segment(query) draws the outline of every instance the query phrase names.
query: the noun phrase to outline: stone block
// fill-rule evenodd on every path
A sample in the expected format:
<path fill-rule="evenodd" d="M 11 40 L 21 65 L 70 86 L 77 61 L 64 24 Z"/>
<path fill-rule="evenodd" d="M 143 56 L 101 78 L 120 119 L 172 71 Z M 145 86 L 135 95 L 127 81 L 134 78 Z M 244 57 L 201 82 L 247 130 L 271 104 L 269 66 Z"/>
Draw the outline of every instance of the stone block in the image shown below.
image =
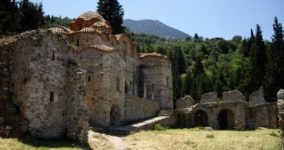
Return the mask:
<path fill-rule="evenodd" d="M 218 100 L 217 93 L 215 92 L 208 92 L 210 93 L 206 93 L 201 96 L 201 100 L 200 103 L 216 103 Z"/>
<path fill-rule="evenodd" d="M 223 92 L 223 96 L 224 102 L 239 102 L 244 101 L 244 97 L 242 93 L 237 90 L 233 90 L 231 91 Z"/>
<path fill-rule="evenodd" d="M 264 104 L 266 102 L 264 96 L 263 88 L 262 87 L 260 88 L 256 91 L 252 93 L 249 97 L 249 106 L 252 107 L 258 105 Z"/>
<path fill-rule="evenodd" d="M 279 99 L 284 99 L 284 90 L 282 89 L 280 89 L 277 93 L 278 100 Z"/>
<path fill-rule="evenodd" d="M 186 96 L 185 97 L 180 99 L 176 101 L 176 108 L 178 109 L 187 108 L 193 105 L 194 103 L 194 101 L 192 97 L 188 95 Z"/>

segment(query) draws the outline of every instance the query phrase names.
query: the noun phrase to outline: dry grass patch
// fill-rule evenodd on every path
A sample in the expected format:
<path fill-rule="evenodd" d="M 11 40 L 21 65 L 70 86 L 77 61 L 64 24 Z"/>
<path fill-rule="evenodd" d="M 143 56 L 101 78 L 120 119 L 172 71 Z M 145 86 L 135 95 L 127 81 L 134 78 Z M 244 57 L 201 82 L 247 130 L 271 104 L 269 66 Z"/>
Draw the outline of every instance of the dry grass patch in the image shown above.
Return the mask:
<path fill-rule="evenodd" d="M 0 138 L 0 150 L 82 150 L 91 149 L 86 145 L 80 145 L 72 142 L 72 141 L 64 139 L 63 139 L 43 140 L 29 137 L 27 137 L 22 139 L 12 138 Z"/>
<path fill-rule="evenodd" d="M 281 150 L 280 138 L 279 136 L 280 130 L 276 129 L 272 129 L 260 128 L 256 130 L 252 131 L 210 131 L 198 128 L 194 128 L 192 129 L 171 129 L 160 131 L 150 131 L 142 132 L 128 136 L 125 142 L 129 149 L 143 150 L 145 149 L 152 150 L 171 150 L 175 149 L 184 150 L 240 150 Z"/>

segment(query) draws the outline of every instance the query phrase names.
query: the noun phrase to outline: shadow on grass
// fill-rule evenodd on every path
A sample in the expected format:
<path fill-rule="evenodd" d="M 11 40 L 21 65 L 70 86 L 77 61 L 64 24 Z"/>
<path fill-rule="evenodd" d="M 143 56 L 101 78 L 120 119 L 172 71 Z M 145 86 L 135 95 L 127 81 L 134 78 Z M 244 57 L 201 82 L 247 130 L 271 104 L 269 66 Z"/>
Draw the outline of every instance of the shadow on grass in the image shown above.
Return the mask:
<path fill-rule="evenodd" d="M 25 136 L 18 139 L 18 140 L 23 143 L 37 148 L 71 148 L 69 149 L 75 148 L 85 150 L 91 150 L 90 146 L 87 144 L 81 144 L 77 142 L 75 142 L 67 138 L 61 138 L 49 139 L 45 139 L 37 138 L 29 136 Z"/>

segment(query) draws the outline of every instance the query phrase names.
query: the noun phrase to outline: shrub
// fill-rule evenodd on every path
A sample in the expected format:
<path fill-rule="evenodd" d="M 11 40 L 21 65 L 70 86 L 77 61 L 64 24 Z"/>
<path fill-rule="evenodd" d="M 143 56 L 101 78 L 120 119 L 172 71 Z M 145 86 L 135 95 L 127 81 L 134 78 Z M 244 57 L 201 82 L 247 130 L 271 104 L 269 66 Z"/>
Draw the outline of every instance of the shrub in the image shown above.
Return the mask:
<path fill-rule="evenodd" d="M 167 130 L 169 128 L 165 127 L 161 126 L 163 125 L 157 124 L 155 125 L 154 126 L 154 130 L 163 131 Z"/>

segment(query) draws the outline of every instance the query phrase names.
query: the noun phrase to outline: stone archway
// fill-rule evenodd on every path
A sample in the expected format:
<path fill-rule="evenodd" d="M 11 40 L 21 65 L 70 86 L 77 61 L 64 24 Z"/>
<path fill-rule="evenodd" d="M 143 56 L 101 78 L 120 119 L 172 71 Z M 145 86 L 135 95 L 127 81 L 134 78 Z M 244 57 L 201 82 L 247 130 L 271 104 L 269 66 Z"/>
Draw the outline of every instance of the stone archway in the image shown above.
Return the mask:
<path fill-rule="evenodd" d="M 194 117 L 194 126 L 201 126 L 205 127 L 203 126 L 208 126 L 208 117 L 205 111 L 201 110 L 199 110 L 195 112 Z"/>
<path fill-rule="evenodd" d="M 120 110 L 118 106 L 119 105 L 113 105 L 110 110 L 110 124 L 108 125 L 112 126 L 116 126 L 120 124 L 121 117 Z"/>
<path fill-rule="evenodd" d="M 218 115 L 218 121 L 219 129 L 223 130 L 234 129 L 234 115 L 232 111 L 228 109 L 224 109 L 220 111 Z"/>

